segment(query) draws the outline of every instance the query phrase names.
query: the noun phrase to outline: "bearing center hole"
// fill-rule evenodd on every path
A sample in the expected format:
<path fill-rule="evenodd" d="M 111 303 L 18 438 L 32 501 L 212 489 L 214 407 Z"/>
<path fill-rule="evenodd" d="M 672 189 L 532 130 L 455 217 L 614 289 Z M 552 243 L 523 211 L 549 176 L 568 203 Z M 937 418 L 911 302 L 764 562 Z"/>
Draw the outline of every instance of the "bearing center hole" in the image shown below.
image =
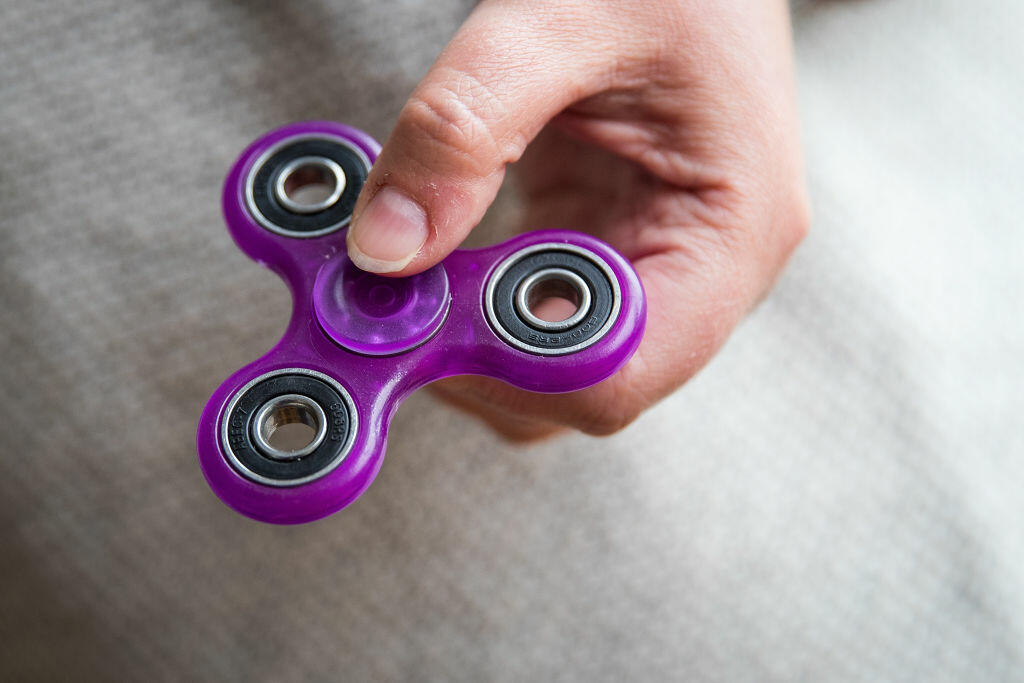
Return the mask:
<path fill-rule="evenodd" d="M 263 418 L 259 428 L 262 439 L 273 448 L 284 453 L 298 453 L 309 447 L 316 439 L 321 427 L 319 416 L 313 407 L 305 401 L 291 399 L 275 403 Z"/>
<path fill-rule="evenodd" d="M 532 284 L 526 295 L 528 309 L 532 315 L 546 322 L 561 322 L 570 318 L 577 313 L 580 308 L 583 295 L 574 283 L 553 274 L 549 277 L 541 279 Z"/>
<path fill-rule="evenodd" d="M 296 204 L 305 207 L 318 207 L 328 201 L 335 192 L 338 185 L 338 179 L 334 171 L 325 164 L 317 161 L 307 161 L 291 169 L 284 178 L 283 184 L 284 194 L 287 198 Z"/>

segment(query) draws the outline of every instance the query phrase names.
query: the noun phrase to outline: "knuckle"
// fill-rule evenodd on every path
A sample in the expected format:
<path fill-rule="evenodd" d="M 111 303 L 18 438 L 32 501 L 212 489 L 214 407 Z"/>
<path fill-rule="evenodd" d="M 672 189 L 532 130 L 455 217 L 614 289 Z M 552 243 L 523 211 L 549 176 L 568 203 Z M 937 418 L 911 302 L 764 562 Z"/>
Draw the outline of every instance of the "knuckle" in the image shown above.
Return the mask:
<path fill-rule="evenodd" d="M 421 136 L 420 145 L 427 144 L 431 161 L 451 159 L 461 168 L 481 176 L 488 175 L 504 163 L 499 145 L 492 131 L 488 116 L 480 111 L 481 87 L 473 82 L 468 82 L 468 77 L 461 77 L 426 86 L 414 93 L 404 108 L 399 122 Z"/>
<path fill-rule="evenodd" d="M 639 416 L 640 411 L 613 403 L 608 403 L 582 416 L 578 428 L 582 432 L 594 436 L 607 436 L 617 433 L 631 424 Z"/>
<path fill-rule="evenodd" d="M 800 192 L 793 201 L 790 209 L 787 234 L 788 240 L 788 245 L 791 250 L 796 248 L 807 236 L 809 232 L 812 220 L 812 214 L 809 200 L 804 192 Z"/>

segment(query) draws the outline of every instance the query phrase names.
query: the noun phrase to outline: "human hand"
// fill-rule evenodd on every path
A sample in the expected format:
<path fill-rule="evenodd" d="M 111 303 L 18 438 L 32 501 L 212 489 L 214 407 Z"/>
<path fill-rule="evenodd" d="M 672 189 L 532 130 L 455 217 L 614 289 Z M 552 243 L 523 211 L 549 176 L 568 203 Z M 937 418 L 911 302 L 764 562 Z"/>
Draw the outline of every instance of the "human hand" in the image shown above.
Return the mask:
<path fill-rule="evenodd" d="M 415 274 L 439 262 L 463 241 L 495 198 L 508 164 L 518 161 L 526 207 L 523 229 L 566 228 L 589 232 L 612 244 L 635 265 L 648 297 L 648 327 L 637 353 L 619 373 L 595 387 L 569 394 L 537 395 L 485 377 L 456 377 L 434 384 L 441 397 L 481 417 L 509 439 L 532 439 L 566 426 L 605 435 L 624 427 L 648 407 L 684 383 L 711 359 L 740 319 L 765 295 L 807 229 L 809 217 L 797 129 L 788 10 L 784 0 L 624 0 L 612 3 L 589 0 L 485 0 L 478 5 L 407 102 L 363 189 L 348 236 L 349 257 L 364 270 L 401 276 Z"/>

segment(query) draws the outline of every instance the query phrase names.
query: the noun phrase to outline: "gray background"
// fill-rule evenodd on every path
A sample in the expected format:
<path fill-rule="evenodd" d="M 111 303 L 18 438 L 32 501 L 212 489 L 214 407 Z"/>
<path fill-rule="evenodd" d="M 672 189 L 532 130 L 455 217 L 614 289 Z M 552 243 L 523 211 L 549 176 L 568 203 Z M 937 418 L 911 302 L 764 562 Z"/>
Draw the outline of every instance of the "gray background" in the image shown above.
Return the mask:
<path fill-rule="evenodd" d="M 284 329 L 290 304 L 285 286 L 236 250 L 221 223 L 217 199 L 223 174 L 244 145 L 267 129 L 299 118 L 337 118 L 385 138 L 405 97 L 470 8 L 468 0 L 358 3 L 3 1 L 0 5 L 0 559 L 0 680 L 453 680 L 998 681 L 1024 678 L 1024 508 L 1022 234 L 1024 4 L 1015 1 L 871 0 L 801 4 L 796 14 L 800 91 L 816 225 L 779 286 L 704 373 L 621 434 L 603 441 L 577 436 L 526 449 L 512 447 L 420 392 L 400 410 L 379 480 L 354 506 L 325 521 L 295 529 L 264 526 L 231 513 L 209 491 L 194 460 L 193 429 L 206 397 L 225 376 L 267 349 Z M 515 203 L 507 195 L 480 240 L 496 239 Z"/>

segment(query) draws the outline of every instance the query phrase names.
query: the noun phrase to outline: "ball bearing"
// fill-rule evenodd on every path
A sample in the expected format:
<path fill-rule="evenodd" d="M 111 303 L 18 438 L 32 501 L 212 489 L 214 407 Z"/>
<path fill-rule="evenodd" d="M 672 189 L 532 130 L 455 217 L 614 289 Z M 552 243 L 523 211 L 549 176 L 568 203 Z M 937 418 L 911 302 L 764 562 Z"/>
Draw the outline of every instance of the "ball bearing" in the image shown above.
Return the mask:
<path fill-rule="evenodd" d="M 232 465 L 242 476 L 259 483 L 274 486 L 293 486 L 313 481 L 327 474 L 343 461 L 352 447 L 358 426 L 357 415 L 351 396 L 338 382 L 322 373 L 300 368 L 293 368 L 264 374 L 243 386 L 231 399 L 221 420 L 221 446 Z M 312 435 L 302 443 L 285 446 L 274 442 L 275 431 L 288 424 L 304 424 Z"/>
<path fill-rule="evenodd" d="M 594 252 L 577 246 L 561 243 L 545 243 L 524 248 L 504 259 L 489 277 L 484 295 L 485 311 L 491 327 L 507 343 L 522 350 L 539 355 L 564 355 L 578 352 L 595 343 L 607 333 L 617 318 L 621 305 L 620 285 L 609 265 Z M 567 300 L 575 305 L 575 311 L 562 320 L 550 321 L 537 316 L 533 310 L 538 301 L 548 296 Z"/>
<path fill-rule="evenodd" d="M 245 178 L 245 200 L 248 211 L 258 223 L 272 232 L 289 237 L 309 238 L 329 234 L 348 224 L 357 199 L 370 169 L 371 163 L 364 152 L 347 140 L 323 135 L 309 135 L 289 138 L 268 149 L 255 162 Z M 302 192 L 311 188 L 321 190 L 314 198 Z"/>

